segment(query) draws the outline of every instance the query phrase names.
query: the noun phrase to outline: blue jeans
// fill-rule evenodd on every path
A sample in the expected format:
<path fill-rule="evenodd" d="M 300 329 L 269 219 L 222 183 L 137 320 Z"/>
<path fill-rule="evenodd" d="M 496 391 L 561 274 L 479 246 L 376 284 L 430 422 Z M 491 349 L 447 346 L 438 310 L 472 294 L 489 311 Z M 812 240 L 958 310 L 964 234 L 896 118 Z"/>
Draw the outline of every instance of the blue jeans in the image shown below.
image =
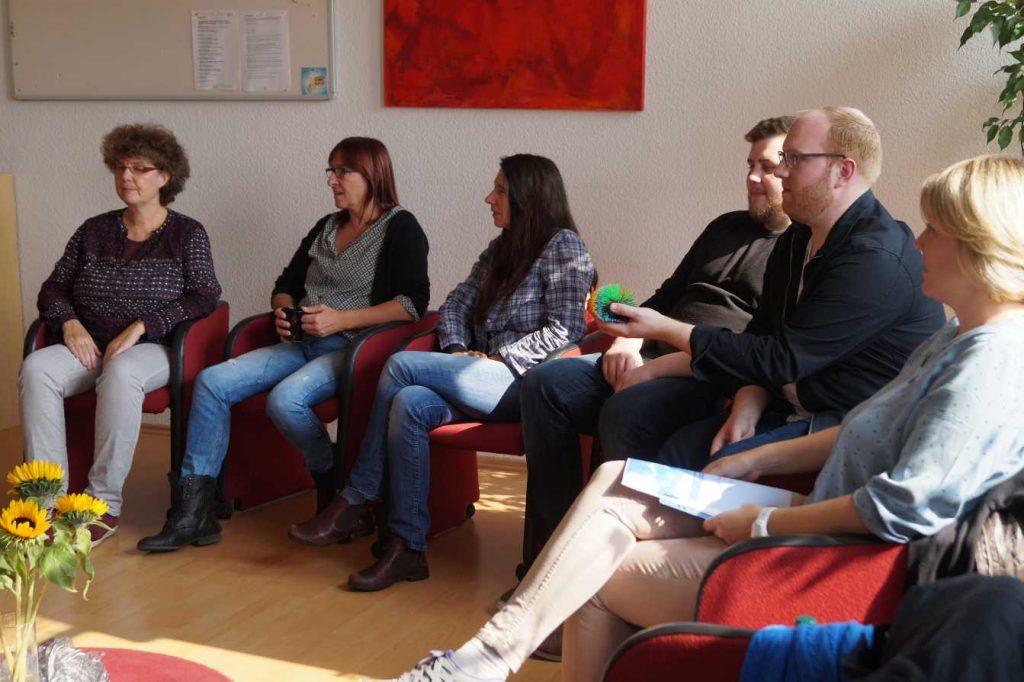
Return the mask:
<path fill-rule="evenodd" d="M 427 502 L 429 490 L 429 431 L 443 424 L 468 419 L 484 421 L 516 421 L 519 417 L 519 397 L 520 377 L 502 362 L 466 356 L 408 351 L 394 354 L 384 368 L 377 389 L 366 434 L 343 496 L 351 503 L 357 504 L 380 499 L 386 463 L 390 496 L 388 526 L 414 550 L 425 551 L 430 518 Z"/>
<path fill-rule="evenodd" d="M 302 342 L 283 343 L 255 350 L 201 371 L 195 383 L 181 475 L 193 474 L 217 477 L 227 452 L 230 432 L 230 407 L 238 402 L 271 389 L 267 403 L 267 414 L 287 440 L 303 454 L 310 472 L 326 471 L 334 465 L 334 454 L 330 436 L 311 407 L 336 394 L 348 339 L 339 334 L 321 338 L 307 336 Z"/>

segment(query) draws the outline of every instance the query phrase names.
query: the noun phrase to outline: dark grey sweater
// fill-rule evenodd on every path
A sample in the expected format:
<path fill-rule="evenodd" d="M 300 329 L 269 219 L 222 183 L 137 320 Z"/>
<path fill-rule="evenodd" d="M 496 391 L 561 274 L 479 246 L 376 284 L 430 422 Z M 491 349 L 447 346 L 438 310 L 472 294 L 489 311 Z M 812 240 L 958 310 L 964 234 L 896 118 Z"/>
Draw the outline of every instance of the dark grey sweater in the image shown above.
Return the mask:
<path fill-rule="evenodd" d="M 727 328 L 739 332 L 745 329 L 761 299 L 766 264 L 778 237 L 784 230 L 772 232 L 751 217 L 747 211 L 735 211 L 721 215 L 710 223 L 696 240 L 673 274 L 643 304 L 675 319 L 692 324 Z M 679 350 L 662 342 L 646 341 L 642 353 L 648 359 Z"/>

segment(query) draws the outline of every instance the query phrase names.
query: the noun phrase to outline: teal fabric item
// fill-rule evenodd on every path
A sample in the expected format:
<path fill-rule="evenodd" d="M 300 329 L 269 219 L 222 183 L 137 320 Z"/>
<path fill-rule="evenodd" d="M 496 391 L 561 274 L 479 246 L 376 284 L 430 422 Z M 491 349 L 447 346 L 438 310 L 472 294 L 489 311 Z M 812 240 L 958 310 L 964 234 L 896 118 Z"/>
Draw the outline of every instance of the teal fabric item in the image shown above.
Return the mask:
<path fill-rule="evenodd" d="M 860 647 L 871 647 L 875 628 L 851 621 L 850 622 L 820 625 L 812 624 L 800 624 L 794 627 L 770 626 L 759 630 L 752 638 L 745 657 L 740 682 L 846 682 L 847 678 L 842 671 L 842 661 L 853 650 Z"/>

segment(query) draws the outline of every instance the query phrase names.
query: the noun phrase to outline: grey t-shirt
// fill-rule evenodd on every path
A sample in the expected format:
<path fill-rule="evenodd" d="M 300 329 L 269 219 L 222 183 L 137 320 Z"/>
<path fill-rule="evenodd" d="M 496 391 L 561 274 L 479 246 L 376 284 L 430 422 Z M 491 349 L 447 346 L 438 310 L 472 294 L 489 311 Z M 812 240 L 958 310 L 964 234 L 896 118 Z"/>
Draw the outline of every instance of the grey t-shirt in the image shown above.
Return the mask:
<path fill-rule="evenodd" d="M 890 383 L 848 413 L 808 502 L 817 502 L 852 493 L 859 516 L 872 533 L 889 542 L 902 542 L 933 534 L 968 511 L 987 491 L 1018 473 L 1024 466 L 1024 341 L 1024 314 L 1017 314 L 958 335 L 958 322 L 954 320 L 921 345 L 910 357 L 902 370 Z"/>

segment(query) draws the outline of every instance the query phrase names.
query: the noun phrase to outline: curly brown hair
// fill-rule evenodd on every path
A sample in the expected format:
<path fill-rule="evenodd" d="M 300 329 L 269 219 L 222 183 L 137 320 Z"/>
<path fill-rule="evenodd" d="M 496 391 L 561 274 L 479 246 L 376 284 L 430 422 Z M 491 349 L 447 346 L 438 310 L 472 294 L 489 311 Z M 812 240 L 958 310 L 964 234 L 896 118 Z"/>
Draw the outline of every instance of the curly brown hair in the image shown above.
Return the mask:
<path fill-rule="evenodd" d="M 156 168 L 169 174 L 171 179 L 160 189 L 159 196 L 161 205 L 165 206 L 173 202 L 175 197 L 183 190 L 190 173 L 189 161 L 184 149 L 170 130 L 158 124 L 127 124 L 118 126 L 104 136 L 101 147 L 104 163 L 111 172 L 126 158 L 141 157 L 152 163 Z"/>

